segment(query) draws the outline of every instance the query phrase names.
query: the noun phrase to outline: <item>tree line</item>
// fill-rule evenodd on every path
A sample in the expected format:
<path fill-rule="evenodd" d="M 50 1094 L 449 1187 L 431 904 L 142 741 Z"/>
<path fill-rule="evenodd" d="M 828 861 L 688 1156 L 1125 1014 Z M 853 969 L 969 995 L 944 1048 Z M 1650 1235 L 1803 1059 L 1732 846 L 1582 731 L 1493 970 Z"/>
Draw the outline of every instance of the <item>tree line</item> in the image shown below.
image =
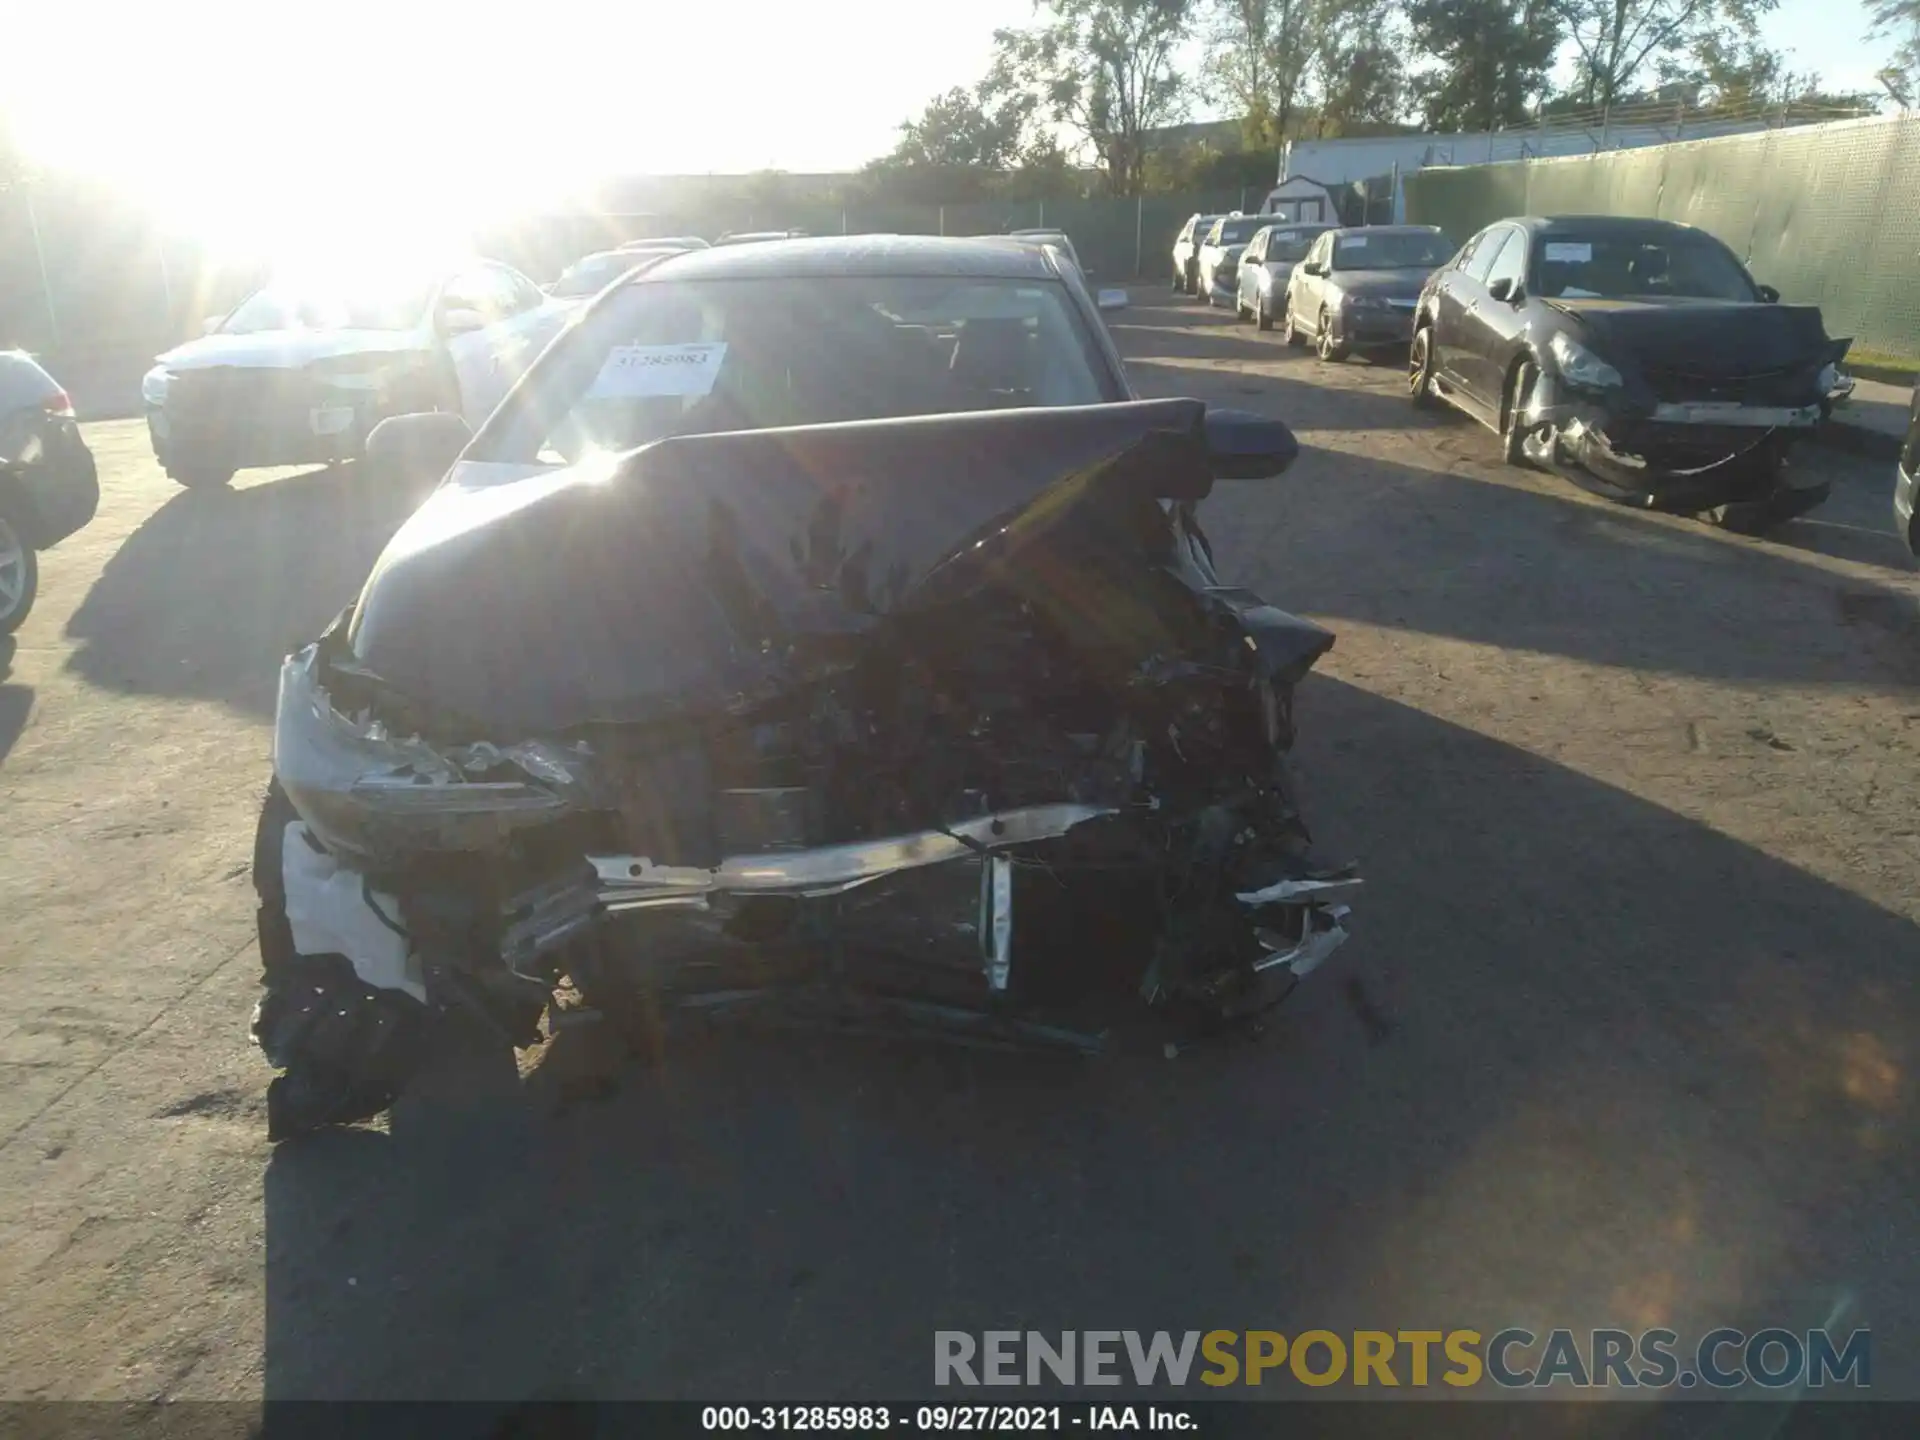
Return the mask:
<path fill-rule="evenodd" d="M 1862 43 L 1880 44 L 1887 63 L 1879 78 L 1885 94 L 1829 92 L 1761 41 L 1758 24 L 1778 0 L 1037 0 L 1031 25 L 996 31 L 991 65 L 975 85 L 949 90 L 901 125 L 897 146 L 862 171 L 866 186 L 914 199 L 1023 198 L 1094 189 L 1112 195 L 1268 182 L 1275 150 L 1285 139 L 1393 133 L 1401 129 L 1474 132 L 1528 125 L 1557 116 L 1670 104 L 1692 114 L 1874 109 L 1888 97 L 1909 107 L 1920 75 L 1920 0 L 1867 0 L 1872 29 Z M 1161 137 L 1201 106 L 1239 116 L 1239 134 L 1226 143 L 1178 145 Z"/>

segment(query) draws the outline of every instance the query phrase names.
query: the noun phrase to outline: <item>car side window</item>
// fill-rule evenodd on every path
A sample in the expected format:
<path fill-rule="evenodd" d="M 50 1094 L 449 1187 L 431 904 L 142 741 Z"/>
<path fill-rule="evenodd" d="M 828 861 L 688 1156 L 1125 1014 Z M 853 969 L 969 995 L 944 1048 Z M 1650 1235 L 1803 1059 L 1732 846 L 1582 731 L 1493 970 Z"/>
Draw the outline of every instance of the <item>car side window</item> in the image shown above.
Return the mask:
<path fill-rule="evenodd" d="M 1183 226 L 1176 239 L 1176 243 L 1186 243 L 1191 241 L 1196 223 L 1191 217 Z"/>
<path fill-rule="evenodd" d="M 1505 228 L 1489 233 L 1481 239 L 1473 255 L 1464 268 L 1468 277 L 1484 285 L 1493 266 L 1512 243 L 1515 232 L 1510 229 Z"/>
<path fill-rule="evenodd" d="M 1491 285 L 1495 280 L 1509 279 L 1517 290 L 1523 280 L 1526 267 L 1526 245 L 1524 237 L 1520 232 L 1509 230 L 1486 274 L 1485 283 Z"/>
<path fill-rule="evenodd" d="M 1263 230 L 1258 232 L 1249 244 L 1243 256 L 1243 260 L 1247 262 L 1259 262 L 1264 260 L 1269 231 Z"/>
<path fill-rule="evenodd" d="M 484 272 L 476 268 L 457 272 L 444 286 L 439 303 L 442 311 L 465 310 L 475 312 L 490 321 L 495 317 L 492 310 L 493 292 Z"/>
<path fill-rule="evenodd" d="M 1479 246 L 1485 241 L 1492 232 L 1484 231 L 1469 238 L 1454 259 L 1452 268 L 1465 272 L 1472 262 Z"/>
<path fill-rule="evenodd" d="M 494 282 L 503 292 L 506 307 L 503 313 L 509 315 L 521 314 L 541 303 L 541 295 L 537 288 L 520 273 L 509 266 L 497 264 L 488 266 Z"/>

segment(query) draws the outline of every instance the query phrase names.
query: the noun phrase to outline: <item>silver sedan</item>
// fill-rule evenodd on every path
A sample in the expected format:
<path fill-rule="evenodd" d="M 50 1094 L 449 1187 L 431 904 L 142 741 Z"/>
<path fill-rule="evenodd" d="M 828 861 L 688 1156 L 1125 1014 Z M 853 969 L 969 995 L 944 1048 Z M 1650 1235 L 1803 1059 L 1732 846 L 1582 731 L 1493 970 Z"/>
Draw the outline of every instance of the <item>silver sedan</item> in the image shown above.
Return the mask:
<path fill-rule="evenodd" d="M 1255 321 L 1262 330 L 1271 329 L 1282 303 L 1294 264 L 1303 258 L 1314 239 L 1333 225 L 1311 224 L 1271 224 L 1257 232 L 1240 258 L 1236 294 L 1236 312 L 1239 317 Z"/>

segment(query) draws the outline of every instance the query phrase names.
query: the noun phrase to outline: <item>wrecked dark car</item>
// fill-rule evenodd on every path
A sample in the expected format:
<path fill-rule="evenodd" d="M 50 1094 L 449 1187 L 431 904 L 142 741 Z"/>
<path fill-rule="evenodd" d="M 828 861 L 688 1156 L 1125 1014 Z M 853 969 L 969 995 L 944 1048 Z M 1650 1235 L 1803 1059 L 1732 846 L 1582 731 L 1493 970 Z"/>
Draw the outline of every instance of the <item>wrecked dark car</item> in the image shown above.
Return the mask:
<path fill-rule="evenodd" d="M 282 668 L 271 786 L 254 856 L 265 983 L 254 1034 L 273 1064 L 269 1126 L 275 1138 L 377 1114 L 408 1086 L 434 1026 L 458 1025 L 500 1047 L 539 1044 L 542 1018 L 608 1022 L 646 1049 L 675 1017 L 721 1016 L 1000 1046 L 1096 1051 L 1120 1038 L 1176 1047 L 1254 1021 L 1342 943 L 1355 873 L 1316 856 L 1288 779 L 1295 687 L 1334 637 L 1219 580 L 1195 511 L 1216 481 L 1276 476 L 1298 449 L 1284 424 L 1184 400 L 1138 401 L 1078 274 L 1045 249 L 963 240 L 859 238 L 720 248 L 670 258 L 604 291 L 469 442 L 451 415 L 401 417 L 374 442 L 446 478 L 394 538 L 352 608 Z"/>
<path fill-rule="evenodd" d="M 1782 304 L 1777 293 L 1756 283 L 1732 251 L 1714 236 L 1687 226 L 1650 218 L 1579 217 L 1507 219 L 1480 232 L 1424 287 L 1409 355 L 1409 391 L 1416 404 L 1450 403 L 1499 433 L 1508 463 L 1551 469 L 1609 499 L 1644 507 L 1705 515 L 1729 529 L 1757 532 L 1807 512 L 1827 499 L 1827 485 L 1802 482 L 1787 464 L 1791 446 L 1818 427 L 1847 383 L 1837 368 L 1851 341 L 1828 338 L 1818 307 Z"/>

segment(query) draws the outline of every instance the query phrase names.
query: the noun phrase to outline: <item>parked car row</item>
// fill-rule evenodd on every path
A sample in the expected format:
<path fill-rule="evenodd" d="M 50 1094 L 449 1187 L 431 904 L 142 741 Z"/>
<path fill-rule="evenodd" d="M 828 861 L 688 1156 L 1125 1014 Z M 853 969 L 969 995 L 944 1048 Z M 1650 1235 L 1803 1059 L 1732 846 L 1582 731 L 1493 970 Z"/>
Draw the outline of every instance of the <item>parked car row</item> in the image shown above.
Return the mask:
<path fill-rule="evenodd" d="M 1755 533 L 1807 512 L 1828 497 L 1825 483 L 1801 480 L 1787 462 L 1794 444 L 1817 429 L 1852 383 L 1838 369 L 1851 342 L 1827 337 L 1818 307 L 1784 304 L 1718 239 L 1691 226 L 1635 217 L 1516 218 L 1497 222 L 1456 248 L 1435 226 L 1305 226 L 1260 219 L 1238 255 L 1224 241 L 1245 218 L 1194 216 L 1175 239 L 1174 288 L 1196 290 L 1216 304 L 1229 292 L 1237 315 L 1335 362 L 1354 352 L 1405 354 L 1409 393 L 1417 405 L 1449 404 L 1496 431 L 1508 462 L 1554 471 L 1607 498 L 1631 505 L 1700 514 L 1727 528 Z M 1911 454 L 1895 500 L 1902 536 L 1916 546 Z M 1236 266 L 1230 281 L 1217 273 L 1224 262 Z"/>

